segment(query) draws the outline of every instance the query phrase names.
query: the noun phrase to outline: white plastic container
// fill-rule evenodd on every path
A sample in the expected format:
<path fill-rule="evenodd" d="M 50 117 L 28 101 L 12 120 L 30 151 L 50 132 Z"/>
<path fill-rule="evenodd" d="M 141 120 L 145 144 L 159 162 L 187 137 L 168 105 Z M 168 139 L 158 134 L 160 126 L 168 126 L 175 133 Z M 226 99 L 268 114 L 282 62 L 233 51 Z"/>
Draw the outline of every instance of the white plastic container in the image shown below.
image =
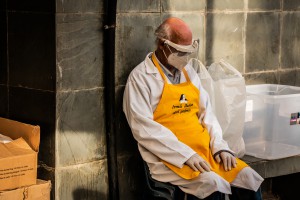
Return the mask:
<path fill-rule="evenodd" d="M 246 112 L 246 116 L 243 136 L 245 141 L 246 150 L 246 154 L 256 157 L 270 160 L 293 156 L 300 154 L 300 87 L 282 85 L 266 84 L 260 85 L 251 85 L 246 87 L 247 93 Z"/>

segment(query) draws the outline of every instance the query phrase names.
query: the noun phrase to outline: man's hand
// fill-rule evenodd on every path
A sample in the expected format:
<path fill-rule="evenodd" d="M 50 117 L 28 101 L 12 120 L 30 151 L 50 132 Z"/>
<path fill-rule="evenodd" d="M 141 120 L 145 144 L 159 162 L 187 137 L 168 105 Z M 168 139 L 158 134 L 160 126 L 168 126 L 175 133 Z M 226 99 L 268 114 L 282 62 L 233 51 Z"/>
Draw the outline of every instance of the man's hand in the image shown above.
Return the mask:
<path fill-rule="evenodd" d="M 208 172 L 210 171 L 211 167 L 208 162 L 207 162 L 201 157 L 196 153 L 197 154 L 195 154 L 188 159 L 185 163 L 186 164 L 190 167 L 195 171 L 200 171 L 202 173 L 207 171 Z"/>
<path fill-rule="evenodd" d="M 227 152 L 222 152 L 216 156 L 215 159 L 218 163 L 223 162 L 223 163 L 225 170 L 226 171 L 230 171 L 231 169 L 236 167 L 236 158 L 231 154 Z"/>

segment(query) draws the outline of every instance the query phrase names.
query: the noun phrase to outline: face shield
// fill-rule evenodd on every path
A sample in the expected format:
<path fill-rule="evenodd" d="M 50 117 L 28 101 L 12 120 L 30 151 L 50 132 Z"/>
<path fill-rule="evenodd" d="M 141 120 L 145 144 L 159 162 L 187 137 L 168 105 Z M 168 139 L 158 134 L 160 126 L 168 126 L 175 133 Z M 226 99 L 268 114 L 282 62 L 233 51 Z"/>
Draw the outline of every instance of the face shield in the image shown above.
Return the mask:
<path fill-rule="evenodd" d="M 170 65 L 173 66 L 179 70 L 181 70 L 186 66 L 190 59 L 194 58 L 198 58 L 199 46 L 199 41 L 194 39 L 191 45 L 182 45 L 176 44 L 168 40 L 163 40 L 165 45 L 166 45 L 170 52 L 169 56 L 167 57 L 165 51 L 164 53 Z"/>

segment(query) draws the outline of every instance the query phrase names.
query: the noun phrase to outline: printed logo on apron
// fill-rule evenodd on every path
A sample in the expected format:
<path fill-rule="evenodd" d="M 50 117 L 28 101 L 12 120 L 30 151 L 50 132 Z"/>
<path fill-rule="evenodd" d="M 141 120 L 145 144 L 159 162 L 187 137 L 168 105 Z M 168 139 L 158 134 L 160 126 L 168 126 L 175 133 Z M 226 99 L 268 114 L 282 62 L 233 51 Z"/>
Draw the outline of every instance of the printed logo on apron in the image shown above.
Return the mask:
<path fill-rule="evenodd" d="M 189 108 L 193 106 L 193 103 L 188 103 L 188 99 L 187 99 L 185 94 L 181 94 L 179 99 L 179 103 L 177 104 L 173 104 L 172 108 L 173 112 L 173 115 L 177 114 L 181 114 L 189 112 L 191 112 L 191 108 Z"/>

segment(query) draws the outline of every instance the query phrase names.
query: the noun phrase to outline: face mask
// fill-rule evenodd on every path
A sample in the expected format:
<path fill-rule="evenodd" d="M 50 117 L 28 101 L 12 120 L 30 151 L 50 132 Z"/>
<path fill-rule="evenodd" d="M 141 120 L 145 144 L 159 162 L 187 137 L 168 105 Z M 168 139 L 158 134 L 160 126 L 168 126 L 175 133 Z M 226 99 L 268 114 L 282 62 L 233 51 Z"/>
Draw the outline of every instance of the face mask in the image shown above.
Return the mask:
<path fill-rule="evenodd" d="M 167 60 L 170 65 L 176 68 L 181 71 L 183 70 L 183 69 L 187 64 L 189 59 L 189 55 L 187 55 L 179 56 L 178 53 L 172 53 L 168 56 Z"/>

